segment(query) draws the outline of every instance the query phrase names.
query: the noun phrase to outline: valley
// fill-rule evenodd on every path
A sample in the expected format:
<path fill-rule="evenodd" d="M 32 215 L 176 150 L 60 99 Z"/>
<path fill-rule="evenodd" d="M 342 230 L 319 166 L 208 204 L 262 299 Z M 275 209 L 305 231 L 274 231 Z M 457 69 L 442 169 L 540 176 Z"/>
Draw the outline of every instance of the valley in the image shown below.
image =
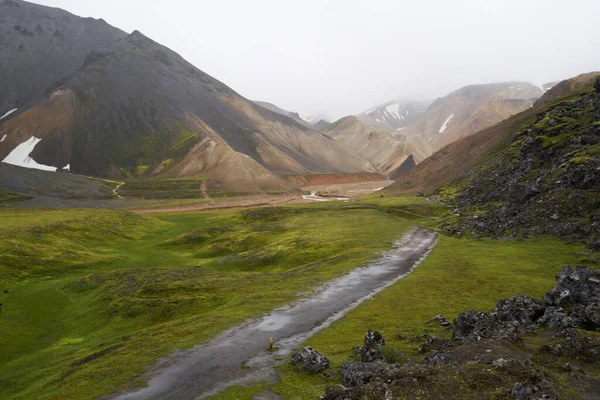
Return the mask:
<path fill-rule="evenodd" d="M 291 4 L 170 2 L 150 5 L 133 0 L 99 6 L 97 2 L 0 0 L 0 342 L 0 400 L 119 400 L 174 399 L 257 400 L 568 399 L 600 399 L 600 74 L 593 40 L 596 5 L 535 7 L 535 14 L 520 2 L 426 5 L 378 1 L 369 5 L 334 7 L 328 2 Z M 64 3 L 83 16 L 54 7 Z"/>

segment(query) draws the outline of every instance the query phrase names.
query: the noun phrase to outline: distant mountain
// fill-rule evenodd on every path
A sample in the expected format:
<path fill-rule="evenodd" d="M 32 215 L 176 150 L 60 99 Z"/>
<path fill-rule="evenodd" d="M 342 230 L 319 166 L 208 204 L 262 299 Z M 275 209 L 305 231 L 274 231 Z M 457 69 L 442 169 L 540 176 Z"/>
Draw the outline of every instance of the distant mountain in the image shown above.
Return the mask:
<path fill-rule="evenodd" d="M 417 164 L 431 155 L 437 150 L 457 140 L 471 135 L 504 120 L 509 117 L 529 108 L 543 94 L 542 89 L 529 83 L 514 82 L 466 86 L 434 101 L 423 114 L 409 126 L 399 132 L 410 140 L 420 143 L 416 148 L 421 151 L 413 154 Z M 403 161 L 404 153 L 400 152 L 391 156 L 390 163 L 394 163 L 398 166 Z"/>
<path fill-rule="evenodd" d="M 359 120 L 372 128 L 386 131 L 392 133 L 400 131 L 414 122 L 426 111 L 431 102 L 419 101 L 411 101 L 403 99 L 399 99 L 384 104 L 366 111 L 358 115 Z"/>
<path fill-rule="evenodd" d="M 297 122 L 310 129 L 314 129 L 313 125 L 307 121 L 303 120 L 298 113 L 285 110 L 271 103 L 260 101 L 254 101 L 254 103 L 273 112 L 283 115 L 293 119 Z"/>
<path fill-rule="evenodd" d="M 332 139 L 308 128 L 292 119 L 259 106 L 239 95 L 230 88 L 199 70 L 172 51 L 137 31 L 87 55 L 82 67 L 70 76 L 53 84 L 27 101 L 18 115 L 12 115 L 0 121 L 0 160 L 22 154 L 37 164 L 60 168 L 66 167 L 78 174 L 117 178 L 160 175 L 165 177 L 206 176 L 211 184 L 224 189 L 243 191 L 286 190 L 291 186 L 275 174 L 342 173 L 373 171 L 373 167 L 363 158 L 349 152 Z"/>
<path fill-rule="evenodd" d="M 34 95 L 38 95 L 53 83 L 73 73 L 82 66 L 87 55 L 93 50 L 126 36 L 125 32 L 111 26 L 104 21 L 91 18 L 82 18 L 56 8 L 45 7 L 19 0 L 0 0 L 0 117 L 12 110 L 19 109 Z"/>
<path fill-rule="evenodd" d="M 478 168 L 485 162 L 506 149 L 521 131 L 526 131 L 528 126 L 535 124 L 538 119 L 538 115 L 545 115 L 551 107 L 562 99 L 570 97 L 575 99 L 582 91 L 589 90 L 593 82 L 593 78 L 600 73 L 583 75 L 560 83 L 558 86 L 575 88 L 565 92 L 547 102 L 538 101 L 531 107 L 495 125 L 482 130 L 472 135 L 460 139 L 442 148 L 420 163 L 412 170 L 398 176 L 396 181 L 387 191 L 391 193 L 413 194 L 417 192 L 431 193 L 449 184 L 455 179 L 459 177 L 467 178 L 478 174 Z M 446 188 L 443 193 L 454 194 L 469 186 L 462 186 L 451 185 Z M 495 179 L 488 182 L 496 182 Z M 496 171 L 492 169 L 490 173 Z"/>
<path fill-rule="evenodd" d="M 392 173 L 404 163 L 409 158 L 413 161 L 413 154 L 422 154 L 430 150 L 422 147 L 425 145 L 419 138 L 409 138 L 400 134 L 392 134 L 382 130 L 374 129 L 360 121 L 358 117 L 354 116 L 347 116 L 319 131 L 332 138 L 350 151 L 363 157 L 369 161 L 379 172 L 387 174 Z"/>
<path fill-rule="evenodd" d="M 328 127 L 331 123 L 323 119 L 321 119 L 313 125 L 313 129 L 318 130 L 324 129 L 324 128 Z"/>

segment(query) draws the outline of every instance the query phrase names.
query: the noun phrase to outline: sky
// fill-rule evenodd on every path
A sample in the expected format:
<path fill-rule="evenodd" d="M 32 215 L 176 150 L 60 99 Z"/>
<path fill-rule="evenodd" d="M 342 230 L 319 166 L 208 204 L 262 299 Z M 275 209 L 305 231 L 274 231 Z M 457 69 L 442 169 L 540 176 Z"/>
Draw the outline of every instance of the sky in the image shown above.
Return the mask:
<path fill-rule="evenodd" d="M 465 85 L 516 80 L 541 84 L 600 69 L 600 0 L 361 0 L 179 0 L 159 1 L 137 0 L 33 0 L 37 3 L 62 8 L 80 16 L 100 18 L 128 33 L 137 30 L 177 52 L 200 69 L 223 82 L 248 99 L 267 101 L 304 116 L 322 114 L 331 120 L 357 113 L 397 98 L 426 100 L 441 97 Z"/>

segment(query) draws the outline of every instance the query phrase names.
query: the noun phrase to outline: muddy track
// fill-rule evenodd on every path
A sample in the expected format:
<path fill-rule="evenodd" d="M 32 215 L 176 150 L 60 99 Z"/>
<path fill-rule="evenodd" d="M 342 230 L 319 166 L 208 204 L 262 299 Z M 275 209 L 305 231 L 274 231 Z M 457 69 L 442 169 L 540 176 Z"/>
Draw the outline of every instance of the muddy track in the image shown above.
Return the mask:
<path fill-rule="evenodd" d="M 148 386 L 135 392 L 115 394 L 106 399 L 132 400 L 137 399 L 200 399 L 217 393 L 227 387 L 254 379 L 263 379 L 273 374 L 273 367 L 284 361 L 292 350 L 320 330 L 325 328 L 353 308 L 410 273 L 428 253 L 435 244 L 436 234 L 424 229 L 414 229 L 394 244 L 394 248 L 365 267 L 356 269 L 344 276 L 326 283 L 311 296 L 279 309 L 264 317 L 227 330 L 208 343 L 178 354 L 160 362 L 148 374 Z M 266 351 L 271 336 L 276 340 L 277 352 Z"/>

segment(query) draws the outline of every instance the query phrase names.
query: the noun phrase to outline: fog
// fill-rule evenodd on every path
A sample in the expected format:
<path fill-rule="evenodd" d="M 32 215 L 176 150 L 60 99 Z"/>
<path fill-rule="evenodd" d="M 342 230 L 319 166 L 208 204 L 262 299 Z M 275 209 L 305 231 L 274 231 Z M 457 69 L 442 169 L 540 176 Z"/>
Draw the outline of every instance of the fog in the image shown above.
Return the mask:
<path fill-rule="evenodd" d="M 294 1 L 272 0 L 227 0 L 213 1 L 175 0 L 165 1 L 125 0 L 39 0 L 36 3 L 63 8 L 77 15 L 100 18 L 128 32 L 136 29 L 174 50 L 202 70 L 225 83 L 247 98 L 271 102 L 304 116 L 316 113 L 324 114 L 331 119 L 359 113 L 380 103 L 400 97 L 422 99 L 439 97 L 468 84 L 518 80 L 540 84 L 600 69 L 600 0 L 507 0 L 503 1 L 459 0 L 452 1 L 346 0 L 312 0 Z"/>

